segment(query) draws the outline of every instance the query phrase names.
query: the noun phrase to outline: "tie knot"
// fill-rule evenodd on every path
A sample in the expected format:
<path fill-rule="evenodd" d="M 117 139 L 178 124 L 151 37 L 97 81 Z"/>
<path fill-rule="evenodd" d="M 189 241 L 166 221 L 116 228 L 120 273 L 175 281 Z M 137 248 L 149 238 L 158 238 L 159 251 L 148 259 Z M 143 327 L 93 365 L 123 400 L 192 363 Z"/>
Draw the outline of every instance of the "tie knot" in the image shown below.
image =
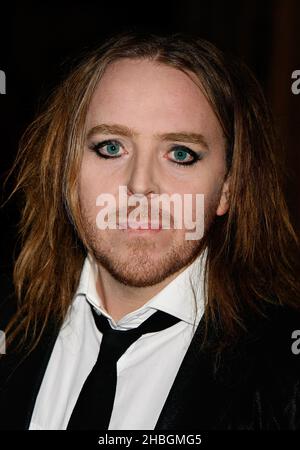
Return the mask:
<path fill-rule="evenodd" d="M 158 310 L 147 319 L 138 327 L 126 331 L 124 330 L 115 330 L 111 328 L 106 317 L 103 314 L 99 315 L 95 312 L 94 308 L 91 306 L 92 311 L 96 325 L 103 335 L 98 358 L 102 358 L 102 360 L 112 360 L 117 361 L 120 357 L 134 341 L 144 334 L 159 331 L 167 328 L 177 323 L 180 319 L 162 311 Z"/>

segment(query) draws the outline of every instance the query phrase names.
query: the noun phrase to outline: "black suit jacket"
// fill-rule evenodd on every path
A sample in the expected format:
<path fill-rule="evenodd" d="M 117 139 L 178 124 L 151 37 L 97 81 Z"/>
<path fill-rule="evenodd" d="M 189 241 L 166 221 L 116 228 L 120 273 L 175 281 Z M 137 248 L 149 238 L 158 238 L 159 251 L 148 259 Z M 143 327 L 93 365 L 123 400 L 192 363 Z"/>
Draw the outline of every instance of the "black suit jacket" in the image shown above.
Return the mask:
<path fill-rule="evenodd" d="M 178 372 L 156 424 L 155 430 L 265 430 L 300 429 L 300 355 L 294 354 L 291 348 L 293 341 L 291 336 L 293 331 L 300 328 L 300 313 L 293 310 L 281 307 L 270 307 L 267 318 L 254 321 L 248 333 L 243 336 L 232 346 L 222 353 L 220 358 L 216 358 L 215 353 L 207 348 L 199 352 L 199 346 L 203 339 L 204 319 L 201 320 Z M 0 429 L 6 430 L 19 429 L 28 429 L 35 402 L 58 332 L 54 327 L 49 326 L 35 350 L 24 359 L 24 353 L 9 353 L 0 358 Z M 13 297 L 6 297 L 0 308 L 0 329 L 4 329 L 5 324 L 14 312 L 14 304 Z M 216 337 L 212 329 L 209 340 L 213 341 Z M 9 280 L 2 280 L 1 290 Z"/>

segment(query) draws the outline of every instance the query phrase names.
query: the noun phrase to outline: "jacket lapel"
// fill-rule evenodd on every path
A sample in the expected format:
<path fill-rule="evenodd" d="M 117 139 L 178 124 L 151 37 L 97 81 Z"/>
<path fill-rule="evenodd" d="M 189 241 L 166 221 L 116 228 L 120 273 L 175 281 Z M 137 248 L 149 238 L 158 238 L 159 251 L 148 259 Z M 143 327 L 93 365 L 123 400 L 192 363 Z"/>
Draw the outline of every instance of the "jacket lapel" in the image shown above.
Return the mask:
<path fill-rule="evenodd" d="M 192 417 L 187 417 L 192 415 L 195 413 L 186 408 L 187 401 L 187 393 L 190 393 L 195 387 L 195 392 L 199 389 L 194 383 L 194 376 L 196 372 L 199 376 L 199 371 L 197 368 L 201 360 L 204 362 L 204 355 L 199 349 L 200 345 L 203 340 L 204 334 L 204 318 L 202 318 L 195 332 L 191 342 L 181 364 L 167 398 L 154 429 L 157 430 L 181 429 L 182 425 L 180 417 L 184 409 L 185 419 L 187 423 L 192 423 Z M 207 363 L 203 364 L 203 369 L 207 368 Z"/>

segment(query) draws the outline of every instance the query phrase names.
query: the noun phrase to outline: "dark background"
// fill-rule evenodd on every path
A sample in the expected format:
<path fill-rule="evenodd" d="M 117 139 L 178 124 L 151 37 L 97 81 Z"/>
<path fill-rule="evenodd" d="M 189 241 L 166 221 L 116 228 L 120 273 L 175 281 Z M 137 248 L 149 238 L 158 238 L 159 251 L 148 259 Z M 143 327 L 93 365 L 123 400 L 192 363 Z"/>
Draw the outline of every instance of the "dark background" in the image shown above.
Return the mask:
<path fill-rule="evenodd" d="M 0 3 L 0 69 L 6 71 L 7 93 L 0 96 L 0 179 L 1 185 L 15 157 L 20 136 L 48 95 L 68 70 L 69 64 L 75 56 L 100 42 L 109 34 L 130 28 L 164 32 L 192 31 L 209 40 L 223 50 L 239 57 L 247 63 L 261 83 L 272 109 L 276 123 L 280 131 L 288 168 L 288 177 L 286 181 L 286 194 L 296 232 L 300 232 L 300 158 L 299 153 L 300 131 L 300 95 L 293 95 L 291 91 L 291 75 L 294 70 L 300 70 L 300 2 L 296 0 L 250 0 L 244 1 L 197 0 L 146 2 L 89 1 L 64 1 L 47 3 L 31 2 L 10 2 L 5 6 Z M 0 251 L 0 265 L 11 260 L 18 217 L 18 206 L 15 201 L 11 201 L 0 209 L 1 228 Z M 0 203 L 4 201 L 10 189 L 10 183 L 0 198 Z"/>

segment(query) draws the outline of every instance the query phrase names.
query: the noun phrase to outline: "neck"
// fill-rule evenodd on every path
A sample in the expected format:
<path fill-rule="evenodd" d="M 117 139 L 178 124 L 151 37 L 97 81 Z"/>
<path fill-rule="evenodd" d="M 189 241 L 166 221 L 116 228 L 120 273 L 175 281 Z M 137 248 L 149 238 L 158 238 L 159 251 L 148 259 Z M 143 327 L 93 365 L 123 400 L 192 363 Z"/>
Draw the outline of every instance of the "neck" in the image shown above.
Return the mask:
<path fill-rule="evenodd" d="M 102 301 L 102 303 L 105 309 L 116 322 L 129 313 L 138 309 L 146 303 L 166 286 L 186 268 L 184 267 L 180 270 L 156 285 L 144 287 L 137 287 L 125 285 L 114 278 L 102 265 L 98 264 L 98 275 L 96 285 L 97 292 Z"/>

